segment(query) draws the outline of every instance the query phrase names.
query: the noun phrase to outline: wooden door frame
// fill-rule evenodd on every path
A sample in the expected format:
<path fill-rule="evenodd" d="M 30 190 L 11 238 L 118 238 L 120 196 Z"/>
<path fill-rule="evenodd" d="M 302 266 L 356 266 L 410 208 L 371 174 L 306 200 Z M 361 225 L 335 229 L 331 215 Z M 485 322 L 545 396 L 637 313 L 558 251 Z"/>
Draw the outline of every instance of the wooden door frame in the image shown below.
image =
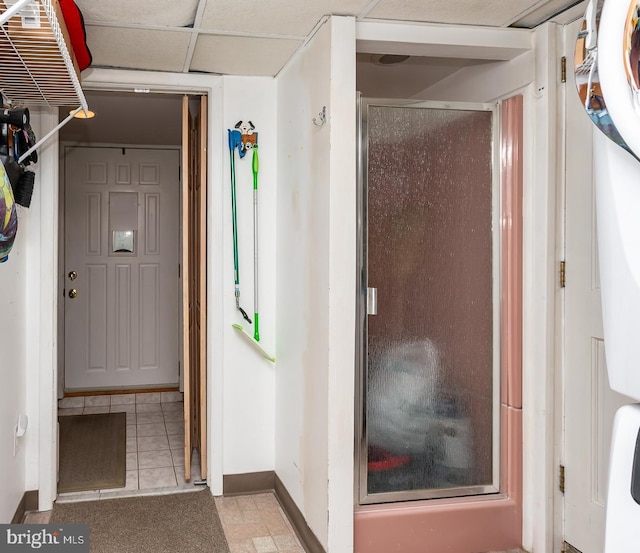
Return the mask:
<path fill-rule="evenodd" d="M 195 423 L 199 448 L 201 479 L 207 479 L 207 430 L 206 365 L 207 343 L 206 337 L 207 327 L 206 285 L 207 265 L 206 253 L 207 239 L 207 165 L 206 161 L 207 105 L 207 95 L 200 95 L 196 145 L 199 151 L 192 150 L 191 123 L 189 108 L 190 101 L 194 96 L 184 95 L 182 99 L 182 147 L 181 170 L 181 236 L 182 250 L 181 254 L 182 280 L 182 368 L 184 395 L 184 411 L 185 431 L 184 435 L 185 479 L 191 481 L 191 439 L 192 435 L 191 392 L 198 393 L 199 408 L 195 414 L 199 419 Z M 192 303 L 197 304 L 197 324 L 198 334 L 195 345 L 191 344 Z M 200 363 L 195 374 L 190 362 L 192 353 Z M 194 176 L 192 165 L 199 161 L 199 168 Z M 196 205 L 192 204 L 192 185 L 195 189 Z M 196 283 L 195 293 L 196 297 L 192 298 L 193 291 L 191 287 L 192 283 Z M 197 384 L 192 386 L 192 375 L 197 379 Z M 192 176 L 197 177 L 197 183 L 191 183 Z M 192 216 L 200 224 L 192 225 Z M 192 275 L 192 266 L 197 273 Z M 194 206 L 197 212 L 191 210 Z"/>
<path fill-rule="evenodd" d="M 38 481 L 34 486 L 39 492 L 39 510 L 50 510 L 57 495 L 57 381 L 59 372 L 57 344 L 57 326 L 55 319 L 59 303 L 59 276 L 57 250 L 60 237 L 59 198 L 57 187 L 47 187 L 40 199 L 41 224 L 38 228 L 46 229 L 47 233 L 33 257 L 42 267 L 39 276 L 34 277 L 40 285 L 40 314 L 32 320 L 42 322 L 38 327 L 41 331 L 39 361 L 28 381 L 29 389 L 40 405 L 36 422 L 41 430 L 36 449 L 32 450 L 36 456 Z M 91 69 L 83 80 L 84 88 L 98 90 L 130 90 L 140 87 L 179 94 L 200 93 L 209 98 L 207 159 L 210 169 L 206 186 L 211 191 L 211 183 L 215 178 L 223 180 L 223 161 L 219 156 L 214 158 L 212 152 L 223 150 L 223 137 L 212 133 L 213 123 L 223 112 L 223 78 L 215 75 L 193 75 L 105 69 Z M 211 305 L 220 303 L 222 295 L 222 275 L 208 275 L 207 294 L 208 313 L 216 315 L 209 318 L 208 341 L 211 346 L 207 355 L 207 396 L 209 407 L 208 453 L 210 469 L 207 481 L 214 495 L 222 495 L 222 469 L 223 447 L 222 423 L 223 403 L 223 359 L 224 345 L 222 327 L 222 313 L 213 312 Z M 207 213 L 210 220 L 207 237 L 207 258 L 210 266 L 223 266 L 222 230 L 223 222 L 223 202 L 214 202 L 210 193 L 207 202 Z M 48 147 L 41 154 L 40 171 L 51 178 L 60 177 L 59 140 L 53 136 Z M 41 122 L 44 133 L 57 125 L 58 114 L 56 109 L 42 113 Z"/>

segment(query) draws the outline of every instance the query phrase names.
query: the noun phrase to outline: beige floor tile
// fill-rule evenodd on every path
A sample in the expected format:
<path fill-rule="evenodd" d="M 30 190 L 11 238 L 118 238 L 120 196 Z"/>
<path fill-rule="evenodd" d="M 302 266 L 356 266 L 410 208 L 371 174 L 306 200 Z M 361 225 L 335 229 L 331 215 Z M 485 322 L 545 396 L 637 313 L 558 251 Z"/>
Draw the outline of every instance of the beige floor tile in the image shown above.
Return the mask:
<path fill-rule="evenodd" d="M 169 467 L 173 467 L 173 463 L 171 454 L 169 450 L 160 450 L 158 451 L 142 451 L 138 452 L 138 468 L 141 469 L 154 468 Z"/>
<path fill-rule="evenodd" d="M 180 392 L 173 391 L 171 392 L 161 392 L 161 402 L 164 403 L 183 402 L 183 394 Z"/>
<path fill-rule="evenodd" d="M 135 404 L 135 394 L 115 394 L 110 396 L 111 400 L 111 405 Z"/>
<path fill-rule="evenodd" d="M 184 436 L 182 435 L 169 435 L 168 438 L 169 445 L 171 449 L 183 449 L 184 447 Z"/>
<path fill-rule="evenodd" d="M 58 407 L 66 409 L 67 408 L 83 408 L 85 405 L 85 399 L 82 395 L 78 397 L 65 397 L 58 401 Z"/>
<path fill-rule="evenodd" d="M 138 456 L 137 452 L 128 452 L 130 453 L 126 453 L 126 470 L 128 471 L 133 470 L 137 470 L 138 468 Z"/>
<path fill-rule="evenodd" d="M 83 414 L 102 414 L 109 413 L 110 411 L 110 407 L 108 406 L 96 406 L 94 407 L 85 407 L 83 411 Z"/>
<path fill-rule="evenodd" d="M 140 413 L 136 414 L 138 424 L 153 424 L 164 423 L 164 419 L 162 413 L 159 412 L 155 413 Z"/>
<path fill-rule="evenodd" d="M 135 414 L 135 408 L 136 408 L 135 404 L 123 404 L 113 405 L 113 403 L 110 407 L 110 412 L 114 413 L 117 412 L 123 412 Z"/>
<path fill-rule="evenodd" d="M 141 437 L 137 437 L 138 447 L 138 451 L 153 451 L 158 450 L 169 449 L 169 443 L 166 436 L 159 436 Z"/>
<path fill-rule="evenodd" d="M 134 413 L 130 412 L 126 412 L 126 424 L 129 425 L 136 424 L 137 422 L 137 415 Z"/>
<path fill-rule="evenodd" d="M 253 544 L 256 549 L 257 553 L 272 553 L 278 551 L 277 547 L 271 536 L 266 537 L 256 537 L 252 538 Z"/>
<path fill-rule="evenodd" d="M 281 514 L 269 511 L 262 511 L 261 515 L 264 522 L 268 528 L 271 535 L 283 535 L 291 533 L 291 529 Z"/>
<path fill-rule="evenodd" d="M 58 409 L 58 416 L 64 416 L 79 415 L 83 414 L 84 408 L 82 407 L 78 407 L 80 408 L 66 408 Z"/>
<path fill-rule="evenodd" d="M 184 455 L 184 451 L 182 450 L 174 449 L 176 450 L 171 450 L 172 459 L 173 461 L 173 465 L 176 467 L 184 467 L 185 463 Z"/>
<path fill-rule="evenodd" d="M 139 489 L 145 489 L 160 488 L 177 486 L 177 483 L 174 470 L 172 467 L 162 467 L 164 468 L 141 469 L 139 471 Z"/>
<path fill-rule="evenodd" d="M 300 549 L 301 545 L 295 535 L 291 534 L 284 535 L 277 535 L 273 536 L 273 540 L 277 547 L 279 551 L 282 551 L 296 549 Z"/>
<path fill-rule="evenodd" d="M 85 397 L 84 402 L 84 407 L 110 406 L 110 398 L 107 394 L 102 396 L 89 396 Z"/>
<path fill-rule="evenodd" d="M 168 435 L 184 435 L 184 423 L 180 421 L 175 422 L 165 422 L 166 431 Z"/>
<path fill-rule="evenodd" d="M 259 509 L 276 510 L 280 507 L 278 501 L 273 493 L 267 493 L 263 494 L 257 494 L 253 496 L 253 500 L 256 505 Z"/>
<path fill-rule="evenodd" d="M 127 470 L 126 473 L 126 479 L 125 490 L 134 490 L 138 489 L 138 470 Z"/>
<path fill-rule="evenodd" d="M 137 424 L 137 437 L 163 436 L 166 436 L 165 424 L 161 422 L 162 423 Z"/>
<path fill-rule="evenodd" d="M 137 450 L 137 441 L 136 437 L 130 437 L 126 439 L 126 452 L 129 453 L 136 452 Z"/>
<path fill-rule="evenodd" d="M 184 423 L 184 415 L 182 411 L 170 411 L 168 412 L 164 411 L 163 413 L 164 421 L 167 422 L 182 422 L 183 425 Z"/>
<path fill-rule="evenodd" d="M 225 533 L 228 539 L 234 541 L 257 537 L 269 536 L 269 532 L 266 525 L 259 523 L 251 523 L 249 524 L 231 524 L 226 526 Z"/>
<path fill-rule="evenodd" d="M 237 501 L 238 505 L 241 510 L 257 510 L 256 504 L 252 495 L 247 495 L 245 496 L 241 496 L 237 497 Z"/>
<path fill-rule="evenodd" d="M 135 394 L 135 400 L 136 404 L 160 403 L 160 392 L 154 392 L 152 393 L 139 393 Z"/>
<path fill-rule="evenodd" d="M 162 413 L 161 403 L 137 403 L 136 406 L 136 411 L 138 414 L 143 413 Z"/>
<path fill-rule="evenodd" d="M 236 541 L 228 542 L 230 551 L 230 553 L 257 553 L 253 543 L 252 539 L 248 539 L 238 540 Z"/>
<path fill-rule="evenodd" d="M 137 437 L 137 425 L 127 425 L 126 432 L 127 439 L 128 438 L 133 438 Z"/>
<path fill-rule="evenodd" d="M 184 412 L 184 403 L 182 402 L 174 402 L 172 403 L 163 403 L 161 404 L 163 412 L 167 413 L 168 412 Z"/>

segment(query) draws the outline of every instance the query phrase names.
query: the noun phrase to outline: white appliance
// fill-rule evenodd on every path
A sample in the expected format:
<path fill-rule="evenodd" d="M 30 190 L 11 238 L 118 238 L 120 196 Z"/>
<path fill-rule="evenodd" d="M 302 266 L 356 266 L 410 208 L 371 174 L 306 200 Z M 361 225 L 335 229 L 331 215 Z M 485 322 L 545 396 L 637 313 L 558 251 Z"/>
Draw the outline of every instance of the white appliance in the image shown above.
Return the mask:
<path fill-rule="evenodd" d="M 637 20 L 639 0 L 604 0 L 597 27 L 597 48 L 591 48 L 590 55 L 597 60 L 589 74 L 587 97 L 593 98 L 595 83 L 599 82 L 602 93 L 597 102 L 584 101 L 587 112 L 603 133 L 596 133 L 594 148 L 598 237 L 604 332 L 610 387 L 616 391 L 640 402 L 640 160 L 640 28 Z M 640 404 L 628 404 L 619 409 L 615 418 L 611 450 L 604 553 L 640 553 Z M 587 11 L 586 43 L 593 45 L 593 25 L 598 6 L 597 0 L 593 0 Z"/>

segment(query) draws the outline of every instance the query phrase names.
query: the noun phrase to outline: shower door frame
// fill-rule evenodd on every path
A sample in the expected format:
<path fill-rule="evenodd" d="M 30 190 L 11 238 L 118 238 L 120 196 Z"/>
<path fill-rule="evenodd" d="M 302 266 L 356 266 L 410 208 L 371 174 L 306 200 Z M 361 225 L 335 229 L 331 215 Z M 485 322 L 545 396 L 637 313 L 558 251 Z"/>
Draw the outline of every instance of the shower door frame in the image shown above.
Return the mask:
<path fill-rule="evenodd" d="M 356 423 L 355 464 L 355 505 L 368 505 L 407 501 L 445 499 L 484 496 L 499 497 L 503 491 L 501 487 L 501 440 L 502 314 L 502 242 L 501 221 L 502 205 L 500 144 L 501 140 L 501 108 L 499 103 L 483 103 L 364 98 L 358 92 L 357 103 L 358 126 L 357 131 L 357 246 L 358 282 L 356 314 L 356 386 L 355 419 Z M 394 107 L 459 111 L 486 111 L 492 113 L 492 218 L 492 281 L 493 303 L 492 432 L 492 482 L 488 485 L 483 485 L 384 492 L 369 494 L 367 485 L 368 473 L 368 448 L 366 412 L 366 386 L 368 335 L 367 311 L 368 263 L 367 251 L 368 235 L 368 186 L 367 179 L 368 159 L 367 110 L 368 106 Z"/>

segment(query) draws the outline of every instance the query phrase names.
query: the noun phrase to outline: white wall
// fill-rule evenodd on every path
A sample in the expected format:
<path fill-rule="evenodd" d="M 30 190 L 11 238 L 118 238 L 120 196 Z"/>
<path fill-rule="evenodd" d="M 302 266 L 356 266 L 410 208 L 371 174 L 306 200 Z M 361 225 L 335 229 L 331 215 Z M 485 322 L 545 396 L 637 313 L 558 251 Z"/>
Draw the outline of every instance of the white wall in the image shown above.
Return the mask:
<path fill-rule="evenodd" d="M 355 73 L 355 23 L 353 19 L 334 17 L 327 21 L 278 76 L 278 106 L 277 302 L 276 443 L 276 471 L 322 545 L 330 551 L 345 552 L 352 548 L 353 518 L 353 419 L 354 400 L 356 252 Z M 324 105 L 327 110 L 328 123 L 319 128 L 313 123 Z"/>
<path fill-rule="evenodd" d="M 2 477 L 0 488 L 0 523 L 9 523 L 25 490 L 25 449 L 23 444 L 15 458 L 13 454 L 13 437 L 18 415 L 26 412 L 25 380 L 26 376 L 26 347 L 27 341 L 26 312 L 27 283 L 26 279 L 27 263 L 27 248 L 26 239 L 30 222 L 28 214 L 24 208 L 19 208 L 18 231 L 16 241 L 7 262 L 0 264 L 0 318 L 2 322 L 2 330 L 0 334 L 0 370 L 2 374 L 2 386 L 0 386 L 0 473 Z"/>
<path fill-rule="evenodd" d="M 533 52 L 523 54 L 512 60 L 495 62 L 464 68 L 445 78 L 414 96 L 415 99 L 429 100 L 486 102 L 500 98 L 504 98 L 514 94 L 531 83 L 534 74 L 535 56 Z"/>
<path fill-rule="evenodd" d="M 53 336 L 56 294 L 54 294 L 56 278 L 57 248 L 54 229 L 57 224 L 57 215 L 42 210 L 42 203 L 48 205 L 57 194 L 56 177 L 49 177 L 57 174 L 57 145 L 54 139 L 39 149 L 39 162 L 31 167 L 37 172 L 30 209 L 19 207 L 19 222 L 17 239 L 8 261 L 0 266 L 0 311 L 4 325 L 0 337 L 0 365 L 3 385 L 0 389 L 0 473 L 3 477 L 0 492 L 0 520 L 5 523 L 10 521 L 24 492 L 38 489 L 40 481 L 39 454 L 42 441 L 48 442 L 50 451 L 55 452 L 55 422 L 52 418 L 47 425 L 40 424 L 40 413 L 52 405 L 54 392 L 51 387 L 54 378 L 53 363 L 56 354 Z M 31 108 L 31 126 L 38 137 L 45 134 L 57 124 L 57 110 Z M 17 455 L 13 457 L 13 435 L 19 414 L 27 414 L 29 422 L 26 435 L 19 440 Z M 44 489 L 45 503 L 41 508 L 51 508 L 46 498 L 48 492 Z M 49 385 L 44 392 L 40 383 L 47 380 Z M 42 375 L 39 369 L 43 366 L 48 369 Z"/>
<path fill-rule="evenodd" d="M 268 351 L 275 352 L 276 320 L 275 280 L 276 276 L 276 204 L 277 182 L 276 83 L 274 78 L 224 77 L 222 118 L 215 121 L 211 132 L 223 135 L 222 149 L 213 150 L 214 166 L 222 165 L 223 172 L 211 181 L 213 200 L 222 203 L 222 241 L 214 237 L 215 244 L 222 247 L 223 266 L 210 265 L 209 272 L 221 272 L 223 281 L 222 305 L 213 308 L 223 310 L 224 320 L 222 327 L 224 347 L 223 367 L 223 403 L 223 474 L 236 474 L 274 470 L 274 427 L 275 375 L 278 367 L 262 357 L 232 327 L 233 323 L 241 324 L 253 335 L 252 327 L 248 326 L 235 306 L 232 237 L 230 166 L 227 133 L 240 120 L 251 120 L 258 131 L 259 173 L 259 261 L 260 343 Z M 240 304 L 253 320 L 253 296 L 254 271 L 253 254 L 253 205 L 252 156 L 250 152 L 242 159 L 235 153 L 239 263 L 241 298 Z"/>

